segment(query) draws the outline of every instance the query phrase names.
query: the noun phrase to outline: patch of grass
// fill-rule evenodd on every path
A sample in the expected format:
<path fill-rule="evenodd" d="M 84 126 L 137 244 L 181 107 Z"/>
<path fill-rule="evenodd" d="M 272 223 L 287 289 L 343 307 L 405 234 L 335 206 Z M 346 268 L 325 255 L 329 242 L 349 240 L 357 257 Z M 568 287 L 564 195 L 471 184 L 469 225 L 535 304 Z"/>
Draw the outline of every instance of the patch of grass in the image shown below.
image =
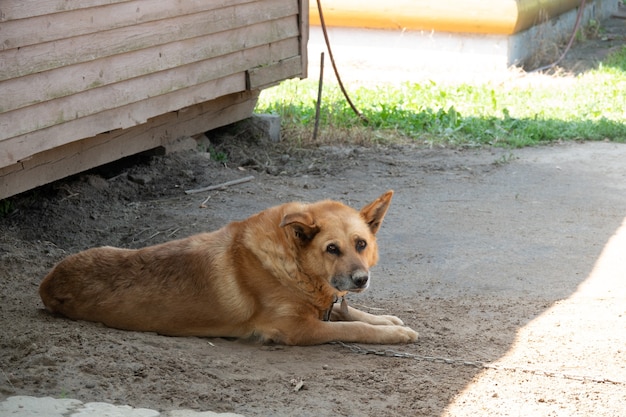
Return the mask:
<path fill-rule="evenodd" d="M 609 69 L 611 68 L 618 71 L 626 72 L 626 46 L 622 46 L 619 50 L 613 53 L 606 58 L 600 67 L 600 71 L 605 72 L 611 72 Z"/>
<path fill-rule="evenodd" d="M 505 165 L 509 163 L 514 160 L 519 159 L 511 152 L 507 155 L 503 155 L 499 158 L 494 161 L 493 164 L 499 166 Z"/>
<path fill-rule="evenodd" d="M 209 147 L 208 151 L 212 160 L 224 163 L 228 161 L 228 155 L 224 152 L 216 150 L 214 147 Z"/>
<path fill-rule="evenodd" d="M 14 211 L 14 208 L 12 202 L 8 199 L 3 199 L 5 200 L 0 200 L 0 218 L 2 218 L 6 217 Z"/>
<path fill-rule="evenodd" d="M 352 99 L 369 122 L 366 126 L 351 110 L 336 85 L 327 85 L 324 90 L 320 121 L 322 142 L 336 142 L 419 141 L 430 144 L 474 146 L 493 145 L 520 147 L 562 140 L 598 140 L 626 142 L 626 47 L 609 57 L 598 69 L 576 77 L 556 77 L 551 80 L 540 78 L 523 83 L 443 85 L 432 82 L 395 85 L 386 84 L 375 87 L 354 86 L 348 89 Z M 314 124 L 317 83 L 311 80 L 291 80 L 261 93 L 256 112 L 279 114 L 282 118 L 283 128 L 299 141 L 308 141 Z"/>

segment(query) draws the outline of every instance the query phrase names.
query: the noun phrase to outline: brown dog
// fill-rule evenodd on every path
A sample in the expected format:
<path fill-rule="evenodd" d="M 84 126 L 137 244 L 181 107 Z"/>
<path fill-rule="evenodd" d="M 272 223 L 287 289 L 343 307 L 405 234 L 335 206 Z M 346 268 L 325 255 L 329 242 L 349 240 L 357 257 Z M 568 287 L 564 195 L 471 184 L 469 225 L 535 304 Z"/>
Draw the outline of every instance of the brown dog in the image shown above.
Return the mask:
<path fill-rule="evenodd" d="M 360 292 L 369 286 L 369 268 L 379 260 L 375 236 L 388 209 L 393 192 L 389 191 L 359 211 L 337 202 L 325 201 L 311 204 L 289 203 L 265 210 L 243 221 L 231 223 L 219 230 L 136 250 L 105 247 L 90 249 L 68 257 L 62 261 L 45 277 L 40 287 L 40 295 L 47 309 L 73 319 L 100 322 L 115 328 L 139 331 L 151 331 L 166 335 L 181 336 L 256 338 L 262 341 L 298 345 L 318 344 L 333 341 L 391 344 L 416 341 L 418 334 L 393 316 L 375 316 L 344 305 L 332 310 L 334 302 L 349 291 Z"/>

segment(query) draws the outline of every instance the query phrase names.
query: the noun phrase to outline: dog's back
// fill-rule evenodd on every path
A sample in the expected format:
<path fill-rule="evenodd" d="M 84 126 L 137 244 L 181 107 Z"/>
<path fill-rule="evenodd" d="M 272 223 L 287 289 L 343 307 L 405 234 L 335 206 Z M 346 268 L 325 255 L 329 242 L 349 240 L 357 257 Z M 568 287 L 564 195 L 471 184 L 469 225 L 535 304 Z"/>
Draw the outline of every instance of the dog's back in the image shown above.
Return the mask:
<path fill-rule="evenodd" d="M 291 259 L 285 263 L 285 233 L 279 226 L 284 210 L 297 210 L 306 206 L 298 203 L 288 203 L 261 212 L 243 221 L 233 222 L 218 230 L 135 250 L 106 247 L 93 248 L 69 256 L 61 261 L 43 280 L 39 290 L 42 301 L 49 311 L 77 320 L 100 322 L 110 327 L 140 331 L 152 331 L 168 335 L 250 337 L 255 331 L 251 318 L 278 287 L 285 286 L 279 279 L 296 273 L 297 268 Z M 261 250 L 267 257 L 260 259 L 250 253 L 250 247 Z"/>
<path fill-rule="evenodd" d="M 131 330 L 154 331 L 165 334 L 188 334 L 195 321 L 200 322 L 203 329 L 223 321 L 223 317 L 218 317 L 211 323 L 211 314 L 198 314 L 214 312 L 215 317 L 222 313 L 218 307 L 232 297 L 245 300 L 246 296 L 239 291 L 237 285 L 228 285 L 228 280 L 218 280 L 217 277 L 233 275 L 228 260 L 228 239 L 224 237 L 227 231 L 220 230 L 137 250 L 103 247 L 90 249 L 65 258 L 45 277 L 40 286 L 40 297 L 48 310 L 74 319 L 101 322 L 111 327 Z"/>

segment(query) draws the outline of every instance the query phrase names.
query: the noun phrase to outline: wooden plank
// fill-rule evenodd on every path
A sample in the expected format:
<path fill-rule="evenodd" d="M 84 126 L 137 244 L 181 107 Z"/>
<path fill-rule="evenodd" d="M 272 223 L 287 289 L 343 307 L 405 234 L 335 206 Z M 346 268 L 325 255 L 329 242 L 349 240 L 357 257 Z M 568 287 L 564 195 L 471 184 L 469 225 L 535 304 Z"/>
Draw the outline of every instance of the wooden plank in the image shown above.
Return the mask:
<path fill-rule="evenodd" d="M 57 13 L 41 15 L 25 19 L 4 21 L 2 25 L 2 34 L 3 40 L 0 44 L 0 50 L 15 48 L 88 34 L 170 18 L 178 16 L 192 14 L 255 1 L 256 0 L 214 0 L 210 2 L 203 0 L 187 0 L 183 3 L 176 0 L 134 0 L 121 3 L 114 3 L 98 7 L 84 8 Z"/>
<path fill-rule="evenodd" d="M 302 71 L 301 78 L 308 78 L 308 51 L 309 29 L 309 0 L 299 0 L 299 22 L 300 44 L 300 55 L 302 60 L 301 65 Z"/>
<path fill-rule="evenodd" d="M 300 56 L 296 56 L 294 57 L 288 58 L 270 65 L 261 66 L 248 70 L 246 74 L 246 81 L 247 89 L 259 89 L 273 85 L 280 81 L 298 76 L 302 73 L 302 61 Z"/>
<path fill-rule="evenodd" d="M 15 0 L 3 0 L 0 3 L 0 22 L 4 22 L 9 20 L 20 19 L 72 10 L 124 2 L 129 0 L 39 0 L 35 1 Z"/>
<path fill-rule="evenodd" d="M 299 46 L 298 41 L 296 37 L 292 38 L 288 38 L 266 45 L 269 49 L 267 58 L 267 62 L 274 63 L 291 57 L 298 56 L 299 52 Z"/>
<path fill-rule="evenodd" d="M 211 100 L 224 95 L 245 91 L 245 73 L 241 72 L 218 79 L 163 95 L 102 112 L 67 123 L 59 124 L 0 142 L 0 167 L 7 166 L 22 161 L 39 152 L 54 148 L 70 142 L 93 136 L 99 133 L 138 125 L 144 123 L 150 118 L 186 107 L 201 102 Z"/>
<path fill-rule="evenodd" d="M 4 81 L 0 83 L 3 98 L 0 104 L 0 113 L 71 95 L 94 88 L 111 84 L 121 80 L 139 77 L 149 73 L 165 70 L 244 49 L 272 43 L 287 38 L 298 36 L 298 30 L 291 16 L 271 22 L 263 22 L 231 30 L 143 49 L 126 54 L 113 56 L 96 60 Z"/>
<path fill-rule="evenodd" d="M 193 136 L 206 131 L 242 120 L 251 116 L 256 105 L 260 90 L 246 91 L 220 97 L 218 99 L 185 108 L 176 112 L 176 127 L 175 134 L 170 134 L 171 139 L 176 139 L 182 136 Z M 170 127 L 174 123 L 169 123 Z"/>
<path fill-rule="evenodd" d="M 297 5 L 293 1 L 279 0 L 264 0 L 260 2 L 242 4 L 215 10 L 135 25 L 51 42 L 6 50 L 0 52 L 0 81 L 39 72 L 145 48 L 232 29 L 264 21 L 268 21 L 297 14 Z"/>
<path fill-rule="evenodd" d="M 262 45 L 257 47 L 163 71 L 105 86 L 69 96 L 0 114 L 0 144 L 5 145 L 2 141 L 18 135 L 22 135 L 55 125 L 86 117 L 98 113 L 197 85 L 235 73 L 242 72 L 253 67 L 270 65 L 270 45 Z M 125 128 L 137 122 L 128 120 L 129 124 L 117 127 Z M 297 46 L 297 39 L 293 38 L 293 43 Z M 193 94 L 188 99 L 193 100 Z M 193 104 L 189 102 L 185 106 Z"/>
<path fill-rule="evenodd" d="M 0 168 L 0 200 L 4 198 L 94 167 L 146 150 L 161 146 L 165 146 L 180 137 L 193 135 L 247 118 L 252 114 L 258 95 L 258 90 L 232 94 L 186 108 L 180 111 L 167 113 L 151 120 L 144 124 L 128 129 L 99 135 L 37 154 L 27 161 L 5 168 Z"/>

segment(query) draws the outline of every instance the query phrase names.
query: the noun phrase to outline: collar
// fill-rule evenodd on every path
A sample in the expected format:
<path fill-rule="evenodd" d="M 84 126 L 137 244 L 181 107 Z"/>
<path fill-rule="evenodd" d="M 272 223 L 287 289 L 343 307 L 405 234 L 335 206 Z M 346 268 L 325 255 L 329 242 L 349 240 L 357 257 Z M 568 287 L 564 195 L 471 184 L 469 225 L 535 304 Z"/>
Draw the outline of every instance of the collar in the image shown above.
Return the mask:
<path fill-rule="evenodd" d="M 335 295 L 333 298 L 333 300 L 330 305 L 328 309 L 323 312 L 322 320 L 325 321 L 330 321 L 330 319 L 334 305 L 338 300 L 338 297 Z"/>

